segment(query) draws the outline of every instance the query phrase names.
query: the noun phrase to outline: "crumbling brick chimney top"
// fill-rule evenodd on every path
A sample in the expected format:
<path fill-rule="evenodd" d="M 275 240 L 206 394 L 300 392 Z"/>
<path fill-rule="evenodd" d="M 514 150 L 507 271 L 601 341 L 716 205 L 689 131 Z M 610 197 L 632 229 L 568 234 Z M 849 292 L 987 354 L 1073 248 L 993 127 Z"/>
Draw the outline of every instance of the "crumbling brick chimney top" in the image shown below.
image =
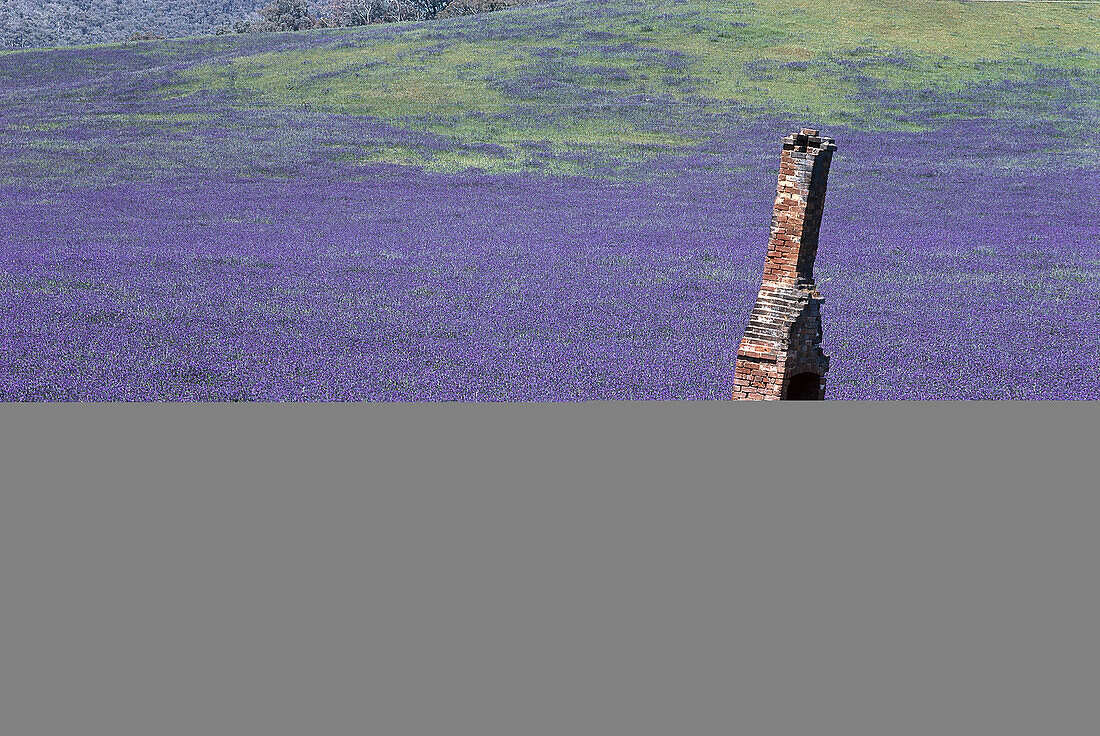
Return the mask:
<path fill-rule="evenodd" d="M 755 400 L 823 398 L 828 360 L 821 347 L 820 295 L 816 288 L 813 271 L 829 166 L 836 146 L 832 139 L 819 136 L 819 130 L 803 127 L 799 132 L 783 138 L 776 198 L 761 287 L 756 304 L 738 351 L 733 398 Z"/>
<path fill-rule="evenodd" d="M 819 131 L 814 129 L 804 128 L 798 133 L 789 135 L 783 139 L 783 148 L 787 150 L 795 149 L 801 151 L 806 151 L 809 149 L 815 149 L 831 151 L 835 151 L 836 147 L 834 141 L 828 138 L 823 138 L 819 136 Z"/>

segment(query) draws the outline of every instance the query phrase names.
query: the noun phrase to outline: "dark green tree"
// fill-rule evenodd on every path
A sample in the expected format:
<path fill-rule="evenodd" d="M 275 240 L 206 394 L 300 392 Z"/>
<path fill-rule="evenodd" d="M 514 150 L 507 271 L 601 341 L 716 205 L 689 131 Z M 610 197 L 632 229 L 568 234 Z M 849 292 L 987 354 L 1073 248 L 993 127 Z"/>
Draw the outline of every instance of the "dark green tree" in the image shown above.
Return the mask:
<path fill-rule="evenodd" d="M 411 0 L 411 4 L 422 18 L 434 19 L 452 0 Z"/>
<path fill-rule="evenodd" d="M 314 17 L 310 15 L 306 0 L 275 0 L 260 11 L 260 15 L 264 19 L 261 24 L 261 30 L 270 31 L 294 31 L 312 28 L 316 25 Z"/>

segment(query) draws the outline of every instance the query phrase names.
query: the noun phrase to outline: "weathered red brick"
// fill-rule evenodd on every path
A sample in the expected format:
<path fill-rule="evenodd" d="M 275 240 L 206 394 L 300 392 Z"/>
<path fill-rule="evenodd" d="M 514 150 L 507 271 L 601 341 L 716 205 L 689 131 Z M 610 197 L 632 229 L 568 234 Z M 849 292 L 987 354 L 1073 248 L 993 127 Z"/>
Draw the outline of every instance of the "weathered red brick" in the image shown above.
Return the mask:
<path fill-rule="evenodd" d="M 818 378 L 802 379 L 812 385 L 815 379 L 820 386 L 819 397 L 824 395 L 824 377 L 829 360 L 820 347 L 820 298 L 811 275 L 817 243 L 803 243 L 803 235 L 819 228 L 829 166 L 835 145 L 831 139 L 819 137 L 815 129 L 802 129 L 800 133 L 792 134 L 783 139 L 777 187 L 767 252 L 757 304 L 738 351 L 733 398 L 775 400 L 787 397 L 790 379 L 800 373 L 809 373 Z M 765 365 L 744 363 L 750 357 L 776 361 Z M 814 166 L 819 159 L 823 163 L 815 173 Z M 807 204 L 812 197 L 815 202 L 812 207 Z M 797 148 L 798 156 L 791 155 Z"/>

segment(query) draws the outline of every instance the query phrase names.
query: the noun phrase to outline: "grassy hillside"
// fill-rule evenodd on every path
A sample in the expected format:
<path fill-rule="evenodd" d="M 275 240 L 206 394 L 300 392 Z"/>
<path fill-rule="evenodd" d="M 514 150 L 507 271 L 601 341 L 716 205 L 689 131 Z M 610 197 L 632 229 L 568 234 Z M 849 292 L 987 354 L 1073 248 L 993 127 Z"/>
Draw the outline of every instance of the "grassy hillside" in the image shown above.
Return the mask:
<path fill-rule="evenodd" d="M 871 0 L 723 2 L 692 0 L 653 2 L 563 0 L 491 14 L 376 27 L 0 53 L 0 99 L 8 134 L 27 145 L 4 148 L 5 168 L 29 174 L 71 157 L 67 177 L 156 176 L 181 169 L 239 167 L 245 162 L 289 173 L 307 161 L 394 162 L 447 171 L 475 166 L 491 171 L 540 171 L 630 174 L 640 160 L 705 144 L 733 121 L 776 115 L 826 128 L 922 131 L 959 119 L 1007 121 L 1050 129 L 1051 148 L 1069 148 L 1075 155 L 1095 151 L 1093 131 L 1100 117 L 1100 12 L 1094 6 L 941 2 L 886 3 Z M 358 129 L 367 120 L 416 133 L 399 140 Z M 80 131 L 76 141 L 56 134 L 57 130 Z"/>
<path fill-rule="evenodd" d="M 1100 88 L 1100 9 L 1093 5 L 926 2 L 658 2 L 553 0 L 535 6 L 432 23 L 0 53 L 0 348 L 0 400 L 465 400 L 728 399 L 737 345 L 756 296 L 775 192 L 779 137 L 807 124 L 837 139 L 815 271 L 822 294 L 829 399 L 1100 399 L 1100 224 L 1095 219 Z"/>

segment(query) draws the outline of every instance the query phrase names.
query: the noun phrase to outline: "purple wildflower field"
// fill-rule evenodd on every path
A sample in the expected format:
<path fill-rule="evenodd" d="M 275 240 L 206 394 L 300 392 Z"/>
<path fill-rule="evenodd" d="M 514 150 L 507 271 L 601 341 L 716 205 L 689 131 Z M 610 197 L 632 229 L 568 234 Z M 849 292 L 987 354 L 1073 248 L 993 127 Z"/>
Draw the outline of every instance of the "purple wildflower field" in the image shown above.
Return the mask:
<path fill-rule="evenodd" d="M 475 169 L 446 173 L 419 166 L 341 163 L 317 154 L 319 138 L 346 139 L 351 125 L 358 140 L 400 139 L 430 151 L 459 147 L 493 154 L 493 144 L 461 143 L 382 121 L 331 116 L 309 128 L 265 111 L 247 141 L 229 114 L 193 132 L 206 148 L 163 148 L 144 163 L 133 155 L 150 132 L 140 126 L 110 132 L 114 153 L 78 162 L 62 151 L 19 181 L 9 177 L 0 189 L 0 401 L 525 401 L 729 399 L 736 351 L 759 286 L 782 136 L 808 125 L 837 140 L 815 269 L 822 294 L 829 399 L 1100 399 L 1100 233 L 1096 161 L 1068 143 L 1065 131 L 1024 117 L 949 119 L 950 99 L 905 99 L 903 92 L 867 88 L 924 124 L 924 132 L 880 130 L 779 116 L 693 113 L 711 132 L 705 143 L 630 163 L 630 176 L 567 176 L 539 170 L 498 173 Z M 171 68 L 136 78 L 114 70 L 113 110 L 131 98 L 142 110 L 201 111 L 227 94 L 215 92 L 172 102 L 141 103 L 144 88 L 171 79 Z M 280 147 L 286 157 L 263 164 L 225 152 L 281 136 L 310 136 L 310 145 Z M 61 126 L 48 135 L 76 143 L 107 135 L 92 126 Z M 66 106 L 96 104 L 59 86 L 55 120 L 66 120 Z M 5 139 L 27 147 L 44 134 L 9 124 Z M 614 103 L 652 117 L 650 102 L 622 96 Z M 8 110 L 23 110 L 19 88 L 6 97 Z M 593 151 L 591 170 L 610 166 Z"/>
<path fill-rule="evenodd" d="M 754 164 L 750 175 L 690 169 L 691 160 L 669 160 L 661 185 L 511 175 L 441 174 L 381 166 L 354 172 L 367 181 L 209 179 L 40 194 L 9 189 L 3 192 L 2 307 L 5 312 L 0 396 L 7 400 L 320 400 L 448 401 L 455 400 L 718 399 L 729 396 L 736 347 L 755 298 L 773 197 L 770 171 Z M 936 135 L 829 131 L 840 143 L 826 204 L 817 274 L 826 301 L 824 316 L 831 399 L 1096 399 L 1100 347 L 1100 293 L 1095 280 L 1100 229 L 1080 208 L 1095 197 L 1087 171 L 986 173 L 959 169 L 937 158 L 983 136 L 965 128 Z M 778 157 L 777 137 L 760 133 L 739 143 L 749 162 Z M 878 167 L 879 178 L 859 175 Z"/>

